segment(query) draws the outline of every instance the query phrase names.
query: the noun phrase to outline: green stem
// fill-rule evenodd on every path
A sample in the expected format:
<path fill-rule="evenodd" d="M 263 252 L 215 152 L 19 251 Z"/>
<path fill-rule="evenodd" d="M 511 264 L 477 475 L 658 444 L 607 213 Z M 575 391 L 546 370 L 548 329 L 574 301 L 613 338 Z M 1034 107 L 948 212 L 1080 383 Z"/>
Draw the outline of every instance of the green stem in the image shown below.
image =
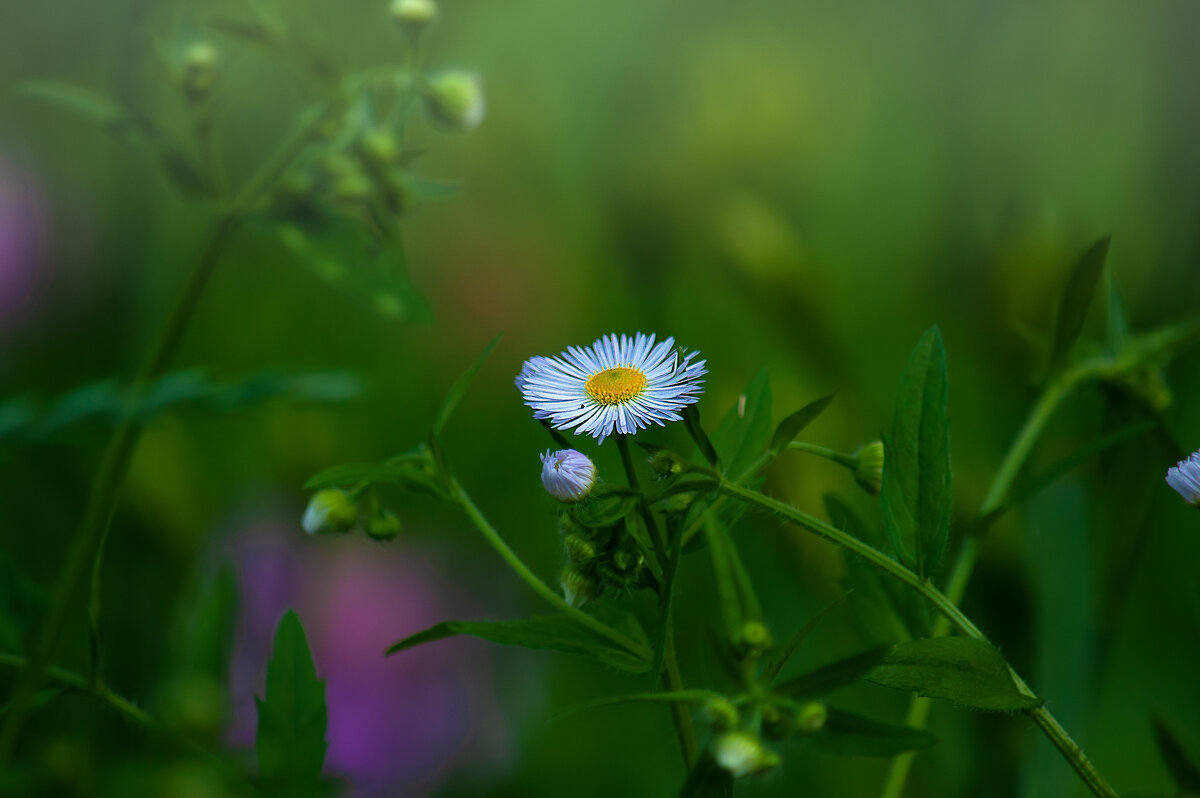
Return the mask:
<path fill-rule="evenodd" d="M 552 589 L 533 572 L 506 543 L 499 533 L 477 507 L 460 483 L 451 477 L 451 494 L 463 509 L 466 514 L 492 547 L 496 550 L 514 572 L 540 596 L 550 604 L 579 623 L 611 641 L 635 656 L 649 660 L 651 656 L 650 650 L 643 644 L 635 641 L 593 617 L 572 606 L 557 592 Z"/>
<path fill-rule="evenodd" d="M 810 515 L 779 501 L 725 480 L 720 489 L 729 495 L 771 511 L 808 530 L 862 557 L 878 568 L 890 574 L 915 590 L 934 606 L 951 625 L 967 636 L 986 641 L 986 636 L 958 609 L 957 605 L 928 581 L 864 542 Z M 1117 793 L 1096 770 L 1083 752 L 1044 706 L 1025 711 L 1059 750 L 1095 795 L 1105 798 L 1117 798 Z M 1032 697 L 1037 696 L 1010 666 L 1010 672 L 1018 689 L 1022 694 Z"/>
<path fill-rule="evenodd" d="M 44 669 L 44 673 L 47 678 L 64 686 L 74 688 L 93 695 L 119 714 L 140 725 L 159 730 L 162 725 L 155 719 L 132 702 L 116 693 L 102 683 L 79 674 L 56 666 L 51 666 Z M 0 666 L 16 669 L 25 669 L 28 665 L 25 657 L 0 651 Z"/>
<path fill-rule="evenodd" d="M 1001 463 L 980 508 L 979 517 L 986 517 L 1002 506 L 1041 433 L 1060 404 L 1078 382 L 1088 376 L 1088 372 L 1076 371 L 1067 373 L 1047 386 L 1033 407 Z M 977 535 L 969 535 L 964 539 L 947 581 L 945 596 L 956 605 L 961 602 L 978 560 L 980 549 Z M 898 798 L 902 796 L 915 756 L 915 752 L 907 752 L 893 758 L 880 798 Z M 931 710 L 931 698 L 917 696 L 913 698 L 906 716 L 906 725 L 923 728 Z M 945 636 L 950 630 L 950 625 L 944 617 L 938 617 L 931 632 L 932 637 Z"/>
<path fill-rule="evenodd" d="M 801 441 L 793 441 L 788 444 L 788 449 L 801 451 L 823 457 L 850 469 L 855 470 L 858 466 L 858 461 L 856 457 L 835 451 L 829 448 Z"/>
<path fill-rule="evenodd" d="M 661 678 L 667 689 L 672 691 L 684 689 L 673 644 L 673 630 L 670 617 L 671 607 L 671 596 L 676 568 L 682 544 L 682 529 L 676 539 L 673 552 L 668 553 L 665 536 L 645 503 L 630 451 L 628 436 L 618 433 L 615 438 L 630 487 L 639 494 L 639 510 L 648 535 L 652 540 L 656 554 L 664 570 L 663 580 L 660 586 L 660 624 L 657 646 L 654 654 L 653 667 L 662 671 Z M 690 771 L 697 758 L 697 745 L 691 716 L 686 707 L 673 701 L 669 706 L 686 767 Z"/>

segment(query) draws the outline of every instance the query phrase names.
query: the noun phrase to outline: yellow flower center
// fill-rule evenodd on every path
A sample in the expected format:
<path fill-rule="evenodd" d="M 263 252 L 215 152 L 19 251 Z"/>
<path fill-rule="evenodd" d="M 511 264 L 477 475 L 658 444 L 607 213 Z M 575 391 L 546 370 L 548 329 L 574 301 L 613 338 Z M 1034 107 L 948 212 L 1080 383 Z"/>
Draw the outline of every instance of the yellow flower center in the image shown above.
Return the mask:
<path fill-rule="evenodd" d="M 646 386 L 647 379 L 644 373 L 635 368 L 627 366 L 619 366 L 595 373 L 588 378 L 584 387 L 587 394 L 602 405 L 614 405 L 626 402 L 640 395 Z"/>

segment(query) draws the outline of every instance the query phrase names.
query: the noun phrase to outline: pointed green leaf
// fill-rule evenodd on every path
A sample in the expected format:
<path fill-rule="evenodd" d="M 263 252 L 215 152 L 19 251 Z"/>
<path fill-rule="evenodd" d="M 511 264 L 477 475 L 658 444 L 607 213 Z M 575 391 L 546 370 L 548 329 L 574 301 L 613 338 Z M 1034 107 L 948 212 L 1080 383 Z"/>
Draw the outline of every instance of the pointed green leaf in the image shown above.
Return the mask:
<path fill-rule="evenodd" d="M 881 499 L 889 537 L 902 562 L 923 577 L 933 572 L 947 543 L 952 502 L 949 436 L 949 426 L 946 412 L 948 391 L 945 349 L 937 326 L 924 333 L 909 359 L 896 400 L 892 436 L 884 436 L 885 461 Z"/>
<path fill-rule="evenodd" d="M 22 95 L 39 100 L 98 125 L 112 130 L 130 123 L 130 114 L 117 103 L 88 89 L 71 84 L 46 80 L 32 80 L 19 83 L 16 90 Z"/>
<path fill-rule="evenodd" d="M 1027 709 L 1041 705 L 1039 698 L 1026 695 L 1018 689 L 1008 665 L 998 650 L 986 641 L 964 637 L 922 638 L 900 643 L 864 678 L 885 687 L 916 692 L 920 695 L 949 700 L 964 707 L 991 710 L 1010 710 Z"/>
<path fill-rule="evenodd" d="M 385 653 L 389 655 L 408 648 L 460 634 L 475 636 L 499 644 L 520 646 L 533 649 L 548 649 L 589 656 L 619 669 L 635 673 L 646 672 L 650 667 L 649 659 L 635 656 L 627 651 L 614 647 L 606 640 L 564 616 L 548 616 L 537 618 L 503 621 L 486 621 L 482 622 L 454 621 L 443 622 L 393 644 Z"/>
<path fill-rule="evenodd" d="M 813 736 L 815 744 L 826 752 L 841 755 L 879 756 L 888 757 L 908 751 L 930 747 L 937 742 L 936 736 L 924 729 L 884 723 L 831 707 L 823 728 Z"/>
<path fill-rule="evenodd" d="M 686 428 L 696 444 L 701 454 L 711 467 L 720 468 L 719 458 L 713 445 L 703 428 L 698 407 L 695 403 L 684 406 L 683 415 Z"/>
<path fill-rule="evenodd" d="M 769 451 L 772 456 L 777 455 L 804 429 L 823 413 L 836 394 L 832 393 L 813 401 L 784 419 L 778 426 L 772 438 Z"/>
<path fill-rule="evenodd" d="M 855 683 L 883 661 L 893 648 L 891 645 L 884 645 L 827 665 L 810 672 L 783 682 L 773 688 L 773 692 L 795 700 L 815 698 Z"/>
<path fill-rule="evenodd" d="M 735 480 L 740 479 L 765 451 L 771 434 L 772 402 L 768 376 L 765 370 L 757 374 L 720 423 L 712 441 L 721 462 L 725 464 L 724 474 Z"/>
<path fill-rule="evenodd" d="M 1107 325 L 1109 350 L 1113 353 L 1120 352 L 1124 347 L 1129 337 L 1129 327 L 1126 315 L 1116 287 L 1116 282 L 1111 269 L 1107 273 L 1106 285 L 1107 293 Z"/>
<path fill-rule="evenodd" d="M 502 334 L 496 334 L 472 364 L 457 379 L 448 392 L 435 418 L 433 428 L 434 434 L 440 434 L 454 409 L 468 389 L 483 364 L 499 342 Z"/>
<path fill-rule="evenodd" d="M 799 649 L 803 643 L 825 617 L 849 597 L 854 590 L 850 589 L 842 594 L 823 608 L 791 636 L 784 645 L 772 653 L 764 665 L 760 679 L 762 683 L 769 684 L 774 681 L 782 670 Z"/>
<path fill-rule="evenodd" d="M 762 612 L 748 575 L 726 528 L 715 515 L 710 513 L 705 518 L 705 531 L 711 556 L 723 619 L 729 633 L 737 633 L 745 622 L 762 620 Z"/>
<path fill-rule="evenodd" d="M 1176 736 L 1161 718 L 1155 717 L 1153 721 L 1154 738 L 1160 754 L 1169 771 L 1174 786 L 1186 794 L 1200 794 L 1200 768 L 1187 752 Z"/>
<path fill-rule="evenodd" d="M 1050 365 L 1052 370 L 1059 368 L 1066 360 L 1072 346 L 1082 331 L 1087 314 L 1108 253 L 1111 236 L 1104 236 L 1092 244 L 1078 259 L 1066 284 L 1059 306 L 1051 354 Z"/>
<path fill-rule="evenodd" d="M 726 698 L 721 693 L 709 690 L 694 689 L 665 692 L 641 693 L 605 697 L 585 702 L 566 709 L 554 716 L 556 718 L 601 707 L 632 703 L 665 703 L 704 704 L 710 701 Z"/>
<path fill-rule="evenodd" d="M 279 624 L 271 658 L 268 663 L 265 700 L 256 699 L 258 710 L 258 726 L 255 745 L 263 794 L 275 798 L 308 798 L 318 796 L 321 785 L 321 773 L 326 750 L 325 738 L 327 719 L 324 682 L 318 679 L 302 625 L 296 614 L 289 610 Z"/>

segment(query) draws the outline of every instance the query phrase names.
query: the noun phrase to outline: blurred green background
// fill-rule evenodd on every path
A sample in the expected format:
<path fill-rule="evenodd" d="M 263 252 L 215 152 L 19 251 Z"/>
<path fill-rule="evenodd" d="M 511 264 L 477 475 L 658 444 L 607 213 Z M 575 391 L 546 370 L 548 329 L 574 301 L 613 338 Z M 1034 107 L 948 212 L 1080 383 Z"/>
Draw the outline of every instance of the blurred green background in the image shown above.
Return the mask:
<path fill-rule="evenodd" d="M 771 372 L 777 418 L 836 388 L 839 396 L 805 438 L 848 452 L 891 427 L 892 398 L 907 354 L 927 326 L 940 324 L 948 347 L 957 521 L 969 521 L 1030 404 L 1058 294 L 1076 255 L 1101 234 L 1113 234 L 1109 268 L 1135 331 L 1190 317 L 1200 298 L 1200 100 L 1195 91 L 1200 6 L 1192 2 L 686 3 L 445 0 L 422 48 L 426 65 L 476 69 L 487 92 L 488 119 L 471 133 L 440 131 L 417 108 L 405 137 L 426 152 L 416 171 L 463 182 L 452 199 L 418 204 L 403 217 L 409 275 L 433 311 L 429 321 L 388 318 L 319 279 L 260 230 L 239 231 L 216 270 L 171 368 L 204 368 L 223 381 L 272 369 L 353 371 L 366 385 L 361 398 L 331 406 L 274 402 L 239 413 L 179 412 L 154 420 L 139 446 L 116 514 L 103 574 L 104 676 L 116 690 L 153 709 L 178 670 L 171 634 L 225 564 L 238 572 L 242 682 L 233 676 L 230 746 L 246 745 L 237 710 L 261 684 L 263 647 L 248 616 L 256 590 L 297 605 L 313 640 L 318 672 L 378 710 L 353 723 L 406 768 L 340 760 L 354 795 L 671 795 L 683 778 L 666 711 L 618 707 L 552 719 L 575 702 L 648 685 L 570 656 L 455 642 L 423 671 L 389 659 L 356 682 L 354 663 L 333 666 L 339 631 L 364 618 L 363 656 L 444 617 L 513 617 L 542 609 L 458 514 L 421 498 L 400 509 L 407 531 L 385 551 L 361 538 L 303 539 L 304 480 L 328 464 L 379 460 L 421 441 L 445 389 L 497 331 L 505 334 L 448 428 L 445 446 L 462 482 L 536 572 L 553 582 L 563 557 L 535 455 L 550 444 L 512 385 L 522 360 L 615 332 L 652 331 L 702 351 L 710 372 L 700 411 L 712 425 L 760 368 Z M 147 154 L 16 90 L 30 78 L 72 82 L 136 108 L 168 130 L 186 130 L 188 115 L 159 58 L 203 38 L 219 50 L 215 141 L 236 185 L 290 132 L 311 94 L 292 65 L 208 26 L 215 17 L 247 18 L 247 3 L 49 0 L 0 6 L 0 162 L 0 396 L 46 401 L 95 379 L 129 379 L 176 299 L 214 221 L 212 202 L 179 196 Z M 1200 756 L 1198 518 L 1162 481 L 1166 468 L 1200 444 L 1200 358 L 1187 353 L 1164 374 L 1175 396 L 1162 430 L 1123 444 L 1063 479 L 994 528 L 965 605 L 1123 795 L 1173 793 L 1150 730 L 1158 712 Z M 19 788 L 46 795 L 222 795 L 226 788 L 203 761 L 122 722 L 82 696 L 67 696 L 36 712 L 18 749 Z M 108 427 L 92 422 L 40 440 L 0 439 L 0 485 L 9 629 L 33 628 L 79 520 Z M 936 707 L 930 724 L 943 743 L 916 759 L 911 796 L 1067 796 L 1083 794 L 1077 779 L 1027 719 Z M 750 517 L 736 536 L 780 638 L 839 594 L 844 567 L 838 551 L 766 519 Z M 382 2 L 293 0 L 275 13 L 343 70 L 401 62 L 405 43 Z M 744 795 L 877 795 L 886 761 L 833 758 L 793 745 L 772 777 L 738 786 Z M 1139 412 L 1114 390 L 1087 388 L 1057 415 L 1030 466 L 1036 472 Z M 715 606 L 705 558 L 693 557 L 679 585 L 681 667 L 689 686 L 719 686 L 707 619 Z M 792 453 L 770 471 L 768 491 L 814 513 L 829 490 L 875 511 L 840 468 Z M 843 608 L 799 655 L 799 667 L 827 663 L 877 641 L 869 616 Z M 899 723 L 905 696 L 864 685 L 837 697 Z M 86 613 L 81 603 L 56 661 L 82 672 L 87 662 Z M 247 540 L 263 541 L 275 583 L 257 575 Z M 652 429 L 645 438 L 690 451 L 682 429 Z M 615 451 L 579 442 L 617 482 Z M 1104 302 L 1097 302 L 1086 335 L 1101 336 Z M 451 669 L 462 682 L 433 688 L 438 669 Z M 354 583 L 376 585 L 335 603 Z"/>

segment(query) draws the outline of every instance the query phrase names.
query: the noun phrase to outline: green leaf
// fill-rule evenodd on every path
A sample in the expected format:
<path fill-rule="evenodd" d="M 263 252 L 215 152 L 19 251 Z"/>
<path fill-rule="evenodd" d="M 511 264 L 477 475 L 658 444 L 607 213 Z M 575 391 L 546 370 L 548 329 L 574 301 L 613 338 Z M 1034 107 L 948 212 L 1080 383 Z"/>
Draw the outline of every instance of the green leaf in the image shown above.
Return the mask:
<path fill-rule="evenodd" d="M 836 395 L 832 393 L 826 396 L 816 399 L 784 419 L 778 426 L 772 438 L 769 451 L 772 456 L 778 455 L 799 433 L 820 416 Z"/>
<path fill-rule="evenodd" d="M 202 674 L 220 682 L 224 680 L 230 659 L 237 608 L 236 586 L 232 568 L 227 566 L 219 572 L 213 582 L 197 593 L 191 602 L 178 613 L 173 624 L 169 649 L 177 671 Z"/>
<path fill-rule="evenodd" d="M 435 418 L 433 429 L 435 435 L 440 434 L 454 409 L 468 389 L 483 364 L 499 342 L 502 334 L 496 334 L 468 369 L 461 374 L 450 388 Z"/>
<path fill-rule="evenodd" d="M 669 703 L 702 704 L 726 697 L 717 691 L 698 689 L 665 692 L 639 693 L 605 697 L 589 701 L 570 707 L 555 715 L 553 719 L 601 707 L 632 703 Z"/>
<path fill-rule="evenodd" d="M 692 437 L 704 459 L 714 468 L 720 468 L 719 458 L 713 445 L 703 428 L 698 407 L 695 403 L 686 405 L 683 411 L 683 416 L 688 433 Z"/>
<path fill-rule="evenodd" d="M 816 745 L 823 750 L 832 754 L 889 757 L 908 751 L 927 748 L 938 742 L 936 736 L 924 729 L 884 723 L 830 707 L 824 727 L 813 738 Z"/>
<path fill-rule="evenodd" d="M 1174 786 L 1186 794 L 1200 794 L 1200 767 L 1189 755 L 1177 737 L 1161 718 L 1155 717 L 1153 721 L 1154 738 L 1160 754 L 1169 771 Z"/>
<path fill-rule="evenodd" d="M 19 83 L 15 89 L 21 95 L 41 101 L 112 131 L 116 130 L 131 123 L 131 116 L 128 111 L 115 102 L 95 92 L 76 85 L 48 80 L 32 80 Z"/>
<path fill-rule="evenodd" d="M 827 665 L 810 672 L 783 682 L 773 688 L 773 692 L 795 700 L 800 700 L 818 697 L 855 683 L 880 663 L 892 650 L 892 645 L 884 645 Z"/>
<path fill-rule="evenodd" d="M 1129 327 L 1126 315 L 1116 287 L 1116 282 L 1111 269 L 1107 273 L 1106 285 L 1107 297 L 1107 333 L 1109 349 L 1113 353 L 1118 353 L 1123 349 L 1129 337 Z"/>
<path fill-rule="evenodd" d="M 823 608 L 791 636 L 785 645 L 773 652 L 764 665 L 761 677 L 761 682 L 768 684 L 772 683 L 808 637 L 825 617 L 849 597 L 854 590 L 850 589 L 842 594 Z"/>
<path fill-rule="evenodd" d="M 986 641 L 965 637 L 939 637 L 918 639 L 897 644 L 878 666 L 865 676 L 867 680 L 891 688 L 916 692 L 923 696 L 950 700 L 961 706 L 989 710 L 1020 710 L 1039 706 L 1042 701 L 1019 691 L 1008 665 L 998 650 Z"/>
<path fill-rule="evenodd" d="M 334 487 L 346 487 L 379 484 L 398 484 L 407 488 L 429 492 L 435 495 L 441 495 L 441 485 L 431 470 L 428 455 L 421 455 L 398 462 L 366 464 L 343 464 L 327 468 L 310 478 L 304 485 L 305 489 L 316 490 Z"/>
<path fill-rule="evenodd" d="M 946 412 L 948 391 L 945 349 L 936 325 L 924 334 L 909 358 L 896 400 L 892 436 L 884 436 L 885 460 L 881 498 L 889 539 L 902 562 L 922 576 L 933 573 L 947 542 L 952 504 L 949 438 L 949 426 Z"/>
<path fill-rule="evenodd" d="M 735 480 L 740 479 L 765 451 L 771 432 L 772 403 L 768 376 L 765 370 L 757 374 L 720 423 L 712 441 L 721 462 L 725 463 L 725 474 Z"/>
<path fill-rule="evenodd" d="M 401 640 L 387 649 L 389 655 L 408 648 L 460 634 L 475 636 L 499 644 L 520 646 L 533 649 L 548 649 L 589 656 L 619 669 L 640 674 L 650 668 L 650 661 L 613 646 L 608 641 L 564 616 L 548 616 L 536 618 L 505 621 L 487 621 L 481 622 L 453 621 L 443 622 Z"/>
<path fill-rule="evenodd" d="M 1108 253 L 1111 236 L 1104 236 L 1092 244 L 1078 259 L 1066 284 L 1059 306 L 1051 353 L 1050 366 L 1054 371 L 1064 364 L 1072 346 L 1082 331 L 1087 314 Z"/>
<path fill-rule="evenodd" d="M 431 317 L 427 302 L 416 289 L 408 275 L 402 243 L 374 235 L 364 222 L 331 213 L 304 219 L 302 223 L 281 222 L 274 228 L 278 239 L 297 261 L 322 280 L 386 318 L 404 321 L 424 321 Z"/>
<path fill-rule="evenodd" d="M 761 621 L 762 612 L 748 575 L 741 562 L 736 549 L 725 527 L 714 514 L 710 513 L 705 518 L 705 533 L 711 555 L 715 579 L 723 618 L 729 633 L 736 634 L 747 621 Z"/>
<path fill-rule="evenodd" d="M 282 798 L 304 798 L 318 795 L 321 787 L 321 772 L 326 751 L 325 739 L 327 720 L 324 682 L 318 679 L 302 625 L 296 614 L 289 610 L 281 620 L 276 634 L 272 656 L 268 663 L 265 700 L 256 699 L 258 710 L 258 726 L 255 745 L 264 795 Z"/>

